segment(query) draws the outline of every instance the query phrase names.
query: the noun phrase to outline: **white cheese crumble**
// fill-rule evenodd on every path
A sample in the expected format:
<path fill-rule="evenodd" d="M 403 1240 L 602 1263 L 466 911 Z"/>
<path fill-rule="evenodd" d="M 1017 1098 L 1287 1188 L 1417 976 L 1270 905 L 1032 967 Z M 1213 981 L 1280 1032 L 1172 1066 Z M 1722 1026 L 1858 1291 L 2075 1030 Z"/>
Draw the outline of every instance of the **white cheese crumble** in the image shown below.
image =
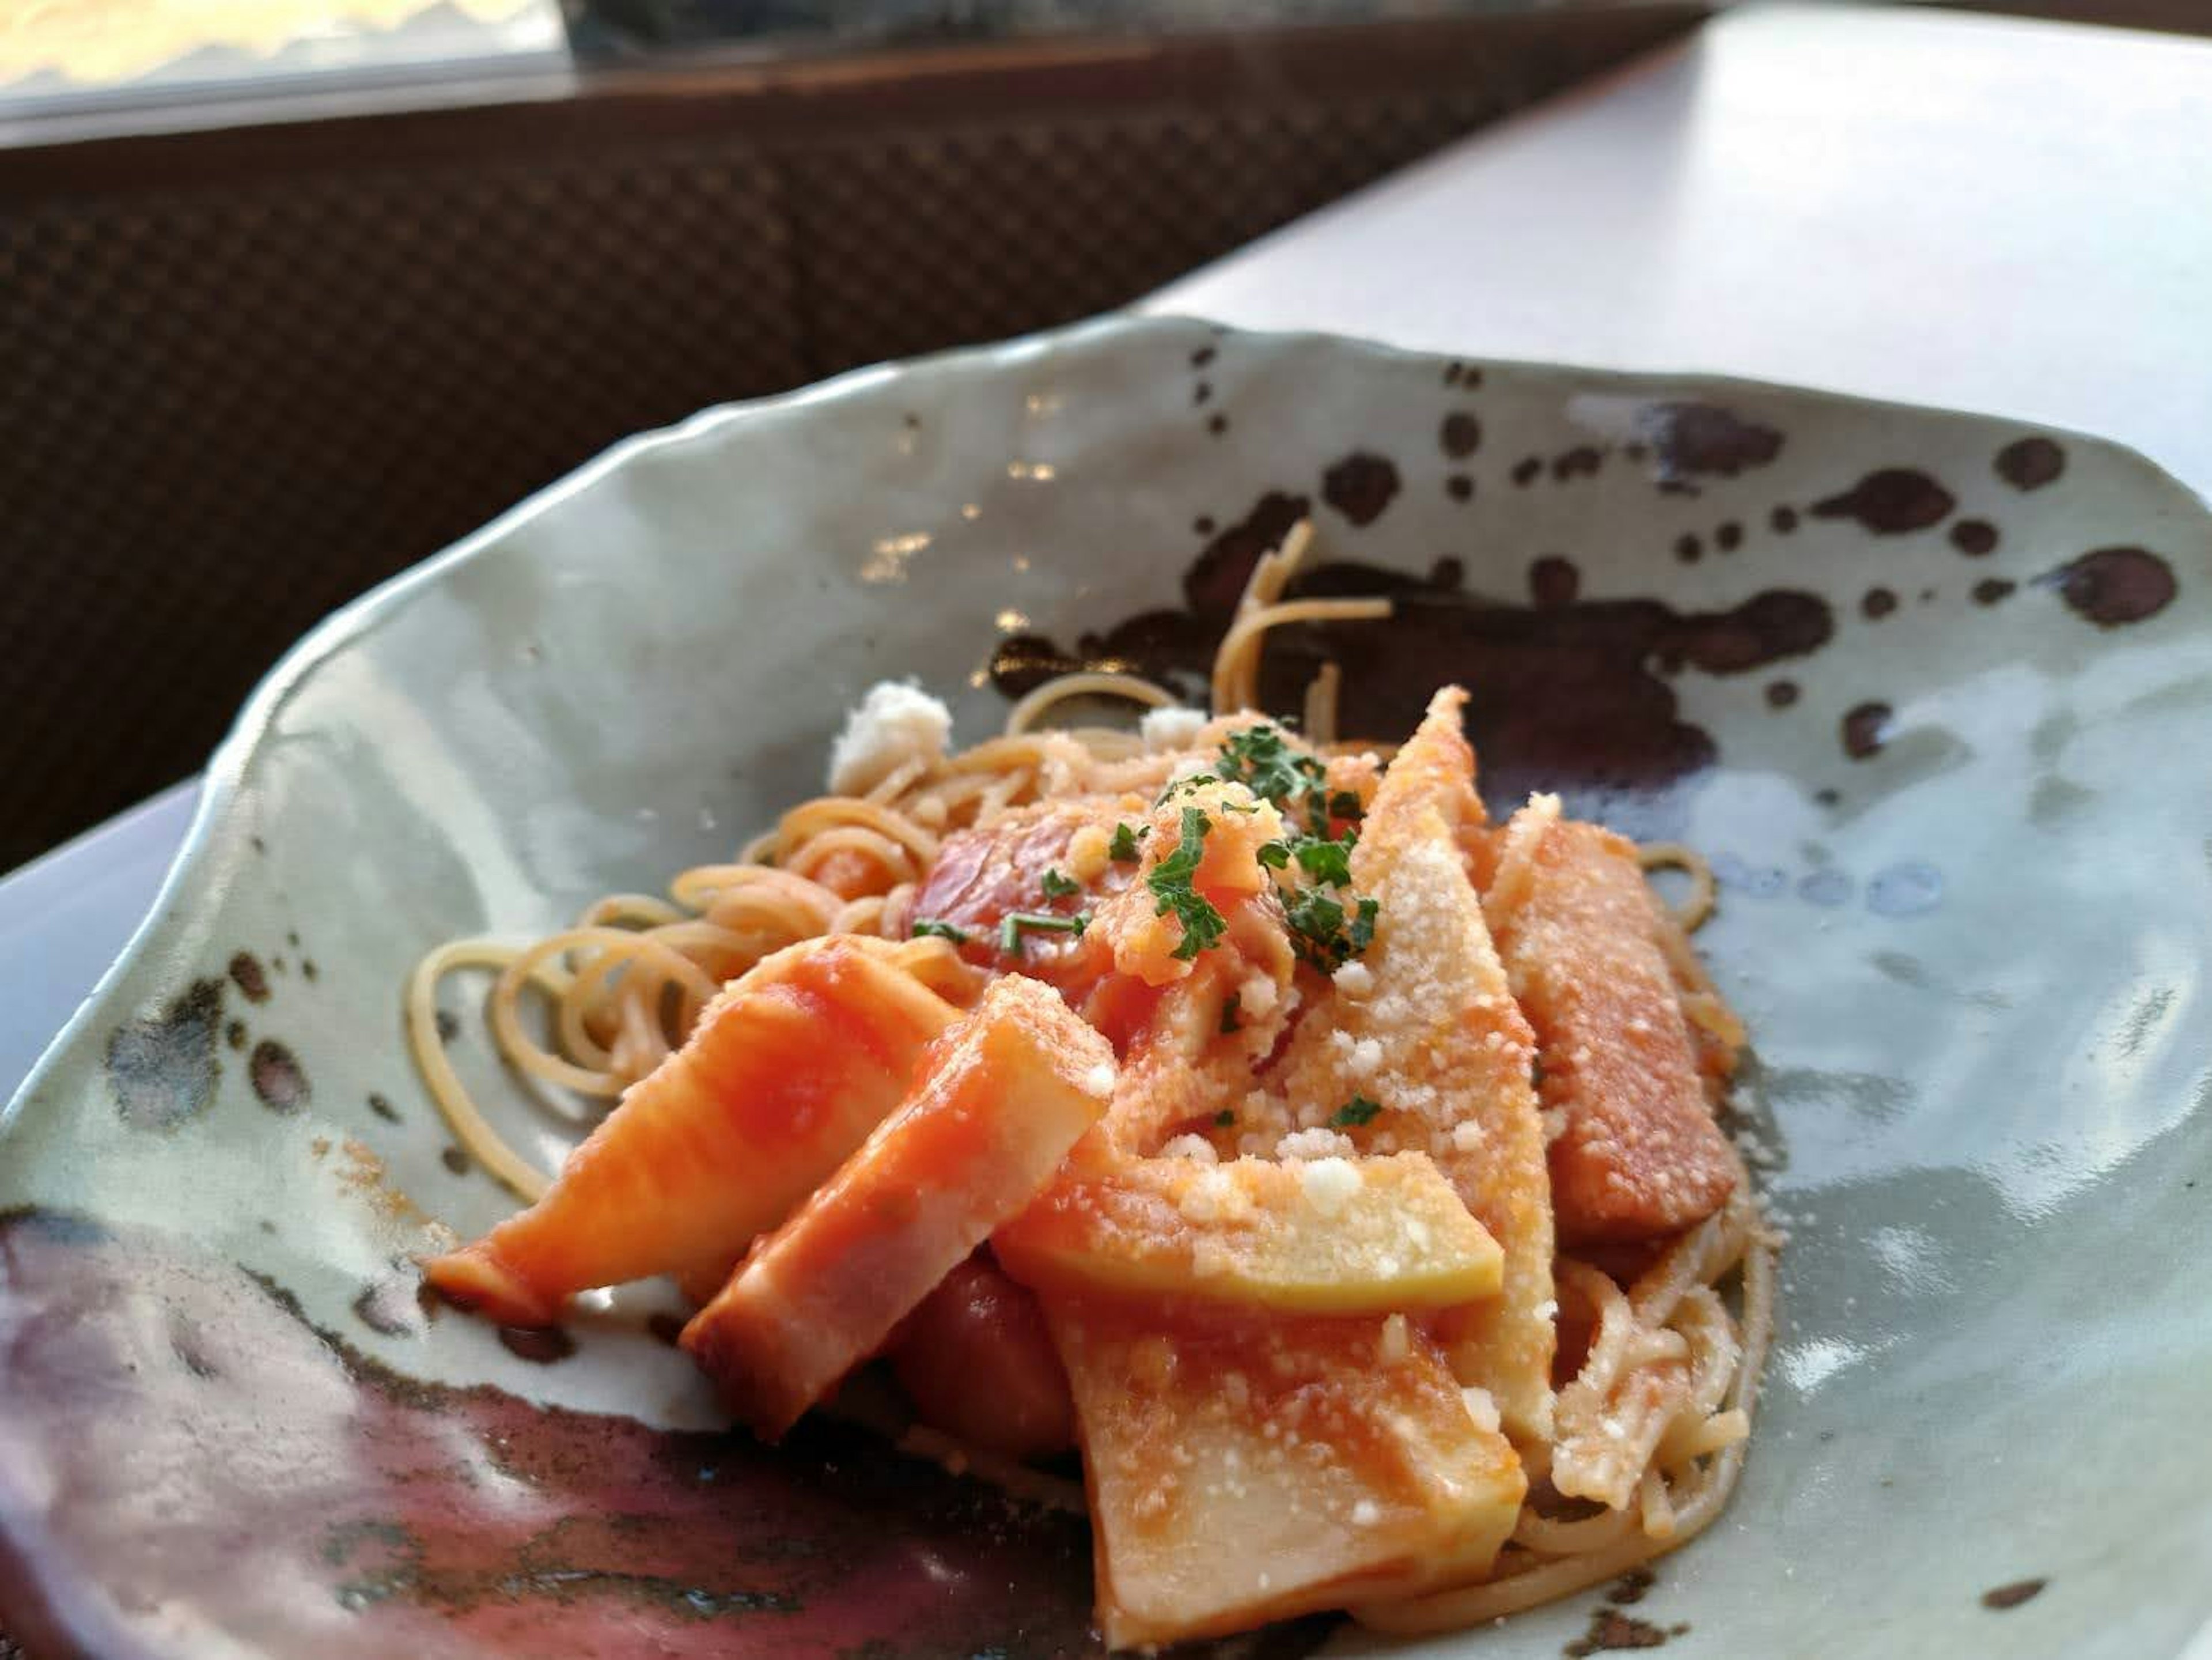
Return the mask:
<path fill-rule="evenodd" d="M 1486 1432 L 1496 1433 L 1500 1425 L 1499 1412 L 1493 1397 L 1486 1389 L 1476 1386 L 1467 1386 L 1461 1390 L 1462 1402 L 1471 1420 L 1478 1428 Z"/>
<path fill-rule="evenodd" d="M 1218 1154 L 1212 1144 L 1196 1134 L 1185 1134 L 1173 1138 L 1161 1146 L 1158 1156 L 1165 1158 L 1182 1158 L 1209 1165 L 1218 1163 Z"/>
<path fill-rule="evenodd" d="M 1350 1518 L 1355 1526 L 1370 1527 L 1376 1525 L 1380 1519 L 1380 1509 L 1371 1499 L 1361 1499 L 1354 1504 Z"/>
<path fill-rule="evenodd" d="M 1341 1157 L 1328 1157 L 1305 1163 L 1300 1169 L 1301 1189 L 1306 1200 L 1323 1219 L 1333 1219 L 1342 1212 L 1362 1186 L 1363 1179 L 1358 1167 Z"/>
<path fill-rule="evenodd" d="M 1455 1125 L 1451 1131 L 1451 1140 L 1454 1149 L 1464 1155 L 1480 1151 L 1485 1138 L 1480 1124 L 1468 1118 Z"/>
<path fill-rule="evenodd" d="M 915 683 L 885 681 L 871 687 L 858 707 L 849 711 L 831 750 L 827 782 L 832 793 L 861 794 L 908 761 L 942 759 L 952 725 L 947 705 L 926 693 Z"/>
<path fill-rule="evenodd" d="M 1085 1092 L 1092 1096 L 1110 1098 L 1116 1084 L 1116 1067 L 1109 1061 L 1100 1061 L 1087 1070 L 1082 1081 Z"/>
<path fill-rule="evenodd" d="M 1333 977 L 1338 991 L 1346 997 L 1357 999 L 1367 997 L 1374 990 L 1374 978 L 1371 971 L 1364 964 L 1354 961 L 1346 963 L 1337 970 Z"/>
<path fill-rule="evenodd" d="M 1164 751 L 1186 748 L 1206 723 L 1209 717 L 1200 710 L 1176 706 L 1150 708 L 1139 720 L 1139 736 L 1149 750 Z"/>
<path fill-rule="evenodd" d="M 1283 1138 L 1273 1151 L 1284 1161 L 1314 1160 L 1349 1157 L 1357 1152 L 1350 1139 L 1340 1133 L 1323 1127 L 1313 1127 L 1295 1131 Z"/>
<path fill-rule="evenodd" d="M 1264 1017 L 1273 1012 L 1277 1000 L 1277 986 L 1273 977 L 1264 973 L 1255 972 L 1241 983 L 1237 991 L 1240 1014 L 1258 1018 Z"/>
<path fill-rule="evenodd" d="M 1379 1359 L 1386 1365 L 1403 1362 L 1410 1354 L 1410 1336 L 1407 1320 L 1402 1313 L 1393 1313 L 1387 1316 L 1382 1327 L 1378 1347 Z"/>

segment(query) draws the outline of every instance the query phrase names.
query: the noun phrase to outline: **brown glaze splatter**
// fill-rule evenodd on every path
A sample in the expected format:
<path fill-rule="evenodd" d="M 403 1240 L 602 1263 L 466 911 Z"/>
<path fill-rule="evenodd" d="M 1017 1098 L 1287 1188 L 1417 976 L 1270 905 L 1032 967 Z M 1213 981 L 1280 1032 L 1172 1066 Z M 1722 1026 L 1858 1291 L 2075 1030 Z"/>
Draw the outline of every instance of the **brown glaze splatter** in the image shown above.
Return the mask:
<path fill-rule="evenodd" d="M 440 1009 L 435 1012 L 434 1025 L 440 1041 L 450 1043 L 459 1037 L 461 1030 L 459 1019 L 449 1011 Z"/>
<path fill-rule="evenodd" d="M 1214 361 L 1218 354 L 1215 347 L 1209 345 L 1198 348 L 1192 352 L 1189 361 L 1193 368 L 1203 368 Z"/>
<path fill-rule="evenodd" d="M 1719 550 L 1724 553 L 1735 551 L 1741 544 L 1743 533 L 1741 525 L 1735 521 L 1726 521 L 1718 526 L 1715 532 L 1715 543 Z"/>
<path fill-rule="evenodd" d="M 1899 602 L 1894 592 L 1884 587 L 1877 586 L 1869 589 L 1861 599 L 1861 613 L 1869 620 L 1880 620 L 1892 614 L 1897 608 Z"/>
<path fill-rule="evenodd" d="M 520 1359 L 538 1365 L 552 1365 L 570 1358 L 576 1353 L 577 1344 L 566 1330 L 559 1327 L 530 1327 L 501 1326 L 497 1335 L 501 1346 Z"/>
<path fill-rule="evenodd" d="M 1455 410 L 1443 417 L 1439 429 L 1439 444 L 1443 454 L 1449 459 L 1462 459 L 1474 453 L 1480 446 L 1482 430 L 1480 422 L 1472 412 Z"/>
<path fill-rule="evenodd" d="M 1194 386 L 1193 401 L 1194 406 L 1202 406 L 1211 399 L 1212 388 L 1210 383 L 1201 380 Z"/>
<path fill-rule="evenodd" d="M 135 1129 L 170 1130 L 204 1110 L 212 1101 L 220 1074 L 216 1049 L 216 1030 L 222 1016 L 223 988 L 221 980 L 204 977 L 169 1003 L 158 1017 L 133 1020 L 118 1026 L 111 1036 L 105 1054 L 105 1069 L 124 1122 Z"/>
<path fill-rule="evenodd" d="M 404 1268 L 379 1278 L 367 1285 L 350 1306 L 354 1314 L 373 1330 L 386 1336 L 416 1336 L 427 1330 L 428 1320 L 422 1296 L 422 1283 L 418 1273 Z"/>
<path fill-rule="evenodd" d="M 1216 528 L 1216 522 L 1211 515 L 1202 514 L 1193 520 L 1193 532 L 1201 537 L 1212 535 Z"/>
<path fill-rule="evenodd" d="M 1979 1601 L 1985 1608 L 2002 1611 L 2019 1607 L 2037 1596 L 2049 1583 L 2046 1578 L 2039 1578 L 2021 1580 L 1996 1587 L 1983 1593 Z"/>
<path fill-rule="evenodd" d="M 1401 487 L 1399 470 L 1389 458 L 1367 452 L 1353 452 L 1327 469 L 1322 478 L 1322 498 L 1352 525 L 1363 527 L 1374 522 L 1387 508 Z"/>
<path fill-rule="evenodd" d="M 448 1171 L 456 1176 L 466 1175 L 471 1168 L 471 1162 L 467 1153 L 459 1146 L 449 1145 L 441 1151 L 441 1160 Z"/>
<path fill-rule="evenodd" d="M 1472 477 L 1464 473 L 1455 473 L 1447 477 L 1445 487 L 1448 495 L 1453 501 L 1463 503 L 1473 497 L 1475 489 L 1474 482 Z"/>
<path fill-rule="evenodd" d="M 1572 562 L 1558 555 L 1545 555 L 1532 562 L 1528 575 L 1531 597 L 1537 606 L 1548 609 L 1571 605 L 1579 594 L 1580 572 Z"/>
<path fill-rule="evenodd" d="M 1855 761 L 1868 758 L 1880 752 L 1884 745 L 1894 712 L 1888 704 L 1876 701 L 1859 703 L 1846 713 L 1840 722 L 1842 744 L 1845 753 Z"/>
<path fill-rule="evenodd" d="M 1693 668 L 1717 676 L 1747 673 L 1818 650 L 1833 634 L 1832 611 L 1816 593 L 1770 589 L 1723 611 L 1684 612 L 1656 599 L 1584 599 L 1533 607 L 1458 591 L 1458 570 L 1424 577 L 1343 562 L 1307 572 L 1293 588 L 1306 597 L 1389 593 L 1399 604 L 1392 622 L 1278 629 L 1262 664 L 1261 703 L 1269 708 L 1294 709 L 1320 661 L 1334 658 L 1345 669 L 1344 727 L 1383 738 L 1412 730 L 1436 685 L 1455 678 L 1484 685 L 1469 724 L 1496 799 L 1512 800 L 1534 788 L 1561 788 L 1578 814 L 1606 816 L 1630 835 L 1657 836 L 1681 831 L 1689 790 L 1717 757 L 1711 736 L 1682 720 L 1667 674 Z M 1275 492 L 1208 544 L 1184 576 L 1189 610 L 1147 611 L 1079 640 L 1073 651 L 1034 635 L 1001 642 L 992 671 L 1000 691 L 1016 697 L 1054 672 L 1110 664 L 1202 698 L 1210 660 L 1254 562 L 1302 514 L 1301 499 Z"/>
<path fill-rule="evenodd" d="M 301 965 L 303 976 L 310 982 L 315 982 L 319 976 L 319 970 L 313 959 L 302 958 Z"/>
<path fill-rule="evenodd" d="M 1607 1600 L 1617 1605 L 1627 1606 L 1640 1602 L 1656 1582 L 1656 1573 L 1649 1564 L 1640 1564 L 1621 1575 L 1606 1592 Z"/>
<path fill-rule="evenodd" d="M 2037 579 L 2038 585 L 2055 587 L 2071 611 L 2102 628 L 2139 623 L 2163 610 L 2174 598 L 2179 587 L 2172 569 L 2163 558 L 2138 547 L 2111 547 L 2093 550 Z"/>
<path fill-rule="evenodd" d="M 42 1213 L 0 1218 L 0 1323 L 52 1339 L 0 1347 L 0 1459 L 56 1501 L 24 1505 L 0 1493 L 0 1554 L 54 1588 L 52 1625 L 114 1631 L 118 1652 L 167 1652 L 175 1620 L 254 1633 L 258 1647 L 338 1660 L 453 1652 L 638 1654 L 705 1660 L 737 1652 L 958 1660 L 982 1652 L 1071 1656 L 1091 1652 L 1088 1538 L 1081 1521 L 1007 1501 L 845 1426 L 807 1422 L 774 1450 L 738 1433 L 685 1433 L 406 1377 L 305 1323 L 293 1300 L 204 1250 L 151 1231 L 119 1237 L 72 1219 Z M 1254 1660 L 1291 1660 L 1320 1646 L 1329 1621 L 1268 1633 Z M 197 1377 L 167 1338 L 180 1325 L 222 1381 Z M 252 1544 L 257 1572 L 235 1572 L 241 1541 Z"/>
<path fill-rule="evenodd" d="M 1544 465 L 1540 457 L 1528 456 L 1516 463 L 1510 473 L 1511 483 L 1517 487 L 1524 487 L 1534 482 L 1540 474 Z"/>
<path fill-rule="evenodd" d="M 2037 489 L 2056 480 L 2063 471 L 2066 459 L 2062 447 L 2050 439 L 2038 436 L 2021 439 L 2005 447 L 1996 457 L 1994 465 L 1997 475 L 2014 488 L 2024 491 Z"/>
<path fill-rule="evenodd" d="M 1788 679 L 1780 679 L 1771 683 L 1765 688 L 1765 699 L 1770 707 L 1779 709 L 1792 706 L 1799 700 L 1800 689 L 1795 682 Z"/>
<path fill-rule="evenodd" d="M 372 1112 L 380 1118 L 392 1122 L 400 1122 L 400 1115 L 388 1098 L 384 1094 L 373 1092 L 367 1097 L 367 1104 Z"/>
<path fill-rule="evenodd" d="M 1206 425 L 1208 434 L 1218 437 L 1225 434 L 1229 427 L 1229 418 L 1225 414 L 1218 412 L 1208 417 Z"/>
<path fill-rule="evenodd" d="M 1983 605 L 1994 605 L 2009 596 L 2016 590 L 2016 584 L 2009 580 L 1999 578 L 1986 578 L 1977 582 L 1972 590 L 1972 596 L 1975 602 Z"/>
<path fill-rule="evenodd" d="M 1664 1646 L 1669 1636 L 1665 1629 L 1611 1608 L 1592 1610 L 1585 1635 L 1565 1645 L 1560 1652 L 1570 1660 L 1588 1660 L 1588 1657 L 1607 1651 L 1653 1649 Z"/>
<path fill-rule="evenodd" d="M 1601 469 L 1604 453 L 1594 446 L 1583 445 L 1572 447 L 1555 457 L 1551 463 L 1552 475 L 1555 481 L 1565 482 L 1579 477 L 1595 476 Z"/>
<path fill-rule="evenodd" d="M 288 1114 L 299 1110 L 312 1097 L 308 1081 L 295 1056 L 284 1043 L 266 1038 L 256 1045 L 249 1061 L 249 1075 L 253 1092 L 264 1105 L 276 1112 Z"/>
<path fill-rule="evenodd" d="M 1948 533 L 1949 541 L 1961 554 L 1976 557 L 1986 556 L 1995 550 L 2000 539 L 1996 527 L 1987 520 L 1977 519 L 1962 519 L 1953 526 Z"/>
<path fill-rule="evenodd" d="M 224 1029 L 224 1040 L 227 1047 L 234 1051 L 243 1051 L 247 1040 L 247 1030 L 243 1021 L 233 1018 L 226 1023 Z"/>
<path fill-rule="evenodd" d="M 1915 469 L 1885 468 L 1867 474 L 1847 490 L 1814 503 L 1810 510 L 1816 518 L 1849 518 L 1874 535 L 1906 534 L 1941 522 L 1955 508 L 1955 499 L 1933 477 Z"/>
<path fill-rule="evenodd" d="M 1780 453 L 1785 439 L 1779 430 L 1745 418 L 1722 406 L 1691 402 L 1668 402 L 1649 405 L 1638 412 L 1636 423 L 1640 435 L 1651 446 L 1662 481 L 1678 483 L 1695 476 L 1735 477 L 1745 471 L 1771 464 Z"/>
<path fill-rule="evenodd" d="M 1798 527 L 1799 515 L 1794 508 L 1786 505 L 1778 505 L 1770 511 L 1769 520 L 1771 528 L 1778 534 L 1790 535 Z"/>
<path fill-rule="evenodd" d="M 1674 546 L 1674 556 L 1679 562 L 1686 564 L 1698 562 L 1702 558 L 1703 548 L 1701 539 L 1693 533 L 1685 533 L 1678 538 Z"/>
<path fill-rule="evenodd" d="M 241 951 L 234 954 L 228 963 L 228 971 L 231 979 L 251 1003 L 262 1004 L 269 999 L 270 990 L 265 972 L 260 961 L 251 952 Z"/>
<path fill-rule="evenodd" d="M 647 1332 L 656 1340 L 671 1347 L 677 1347 L 687 1323 L 680 1316 L 663 1311 L 656 1311 L 648 1316 L 646 1324 Z"/>

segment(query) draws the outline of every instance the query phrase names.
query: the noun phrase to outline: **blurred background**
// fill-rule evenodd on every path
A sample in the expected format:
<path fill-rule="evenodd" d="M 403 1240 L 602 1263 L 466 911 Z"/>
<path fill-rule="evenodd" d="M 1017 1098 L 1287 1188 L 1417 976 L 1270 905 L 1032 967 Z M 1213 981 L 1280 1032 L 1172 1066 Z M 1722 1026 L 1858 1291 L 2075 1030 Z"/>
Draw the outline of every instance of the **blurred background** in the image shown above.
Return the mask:
<path fill-rule="evenodd" d="M 1114 307 L 1474 130 L 1696 27 L 1712 7 L 1684 0 L 1540 4 L 1504 0 L 0 0 L 0 873 L 198 769 L 252 684 L 318 616 L 460 535 L 624 435 L 878 359 L 1022 331 Z M 1975 8 L 2212 33 L 2212 0 L 2022 0 Z"/>

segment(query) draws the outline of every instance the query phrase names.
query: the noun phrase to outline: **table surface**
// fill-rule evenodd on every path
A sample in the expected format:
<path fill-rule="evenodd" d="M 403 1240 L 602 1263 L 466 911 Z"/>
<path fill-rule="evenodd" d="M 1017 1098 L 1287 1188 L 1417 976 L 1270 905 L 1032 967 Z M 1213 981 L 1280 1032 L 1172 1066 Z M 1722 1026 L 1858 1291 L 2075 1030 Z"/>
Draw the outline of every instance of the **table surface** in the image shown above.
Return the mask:
<path fill-rule="evenodd" d="M 2203 119 L 2212 105 L 2212 43 L 1909 9 L 1771 6 L 1729 12 L 1695 37 L 1483 132 L 1170 287 L 1143 305 L 1254 327 L 1333 329 L 1470 356 L 1550 360 L 1618 368 L 1711 371 L 1987 411 L 2096 432 L 2136 446 L 2199 490 L 2212 493 L 2212 225 Z M 144 915 L 189 822 L 198 787 L 187 782 L 0 882 L 0 1098 L 10 1092 Z"/>

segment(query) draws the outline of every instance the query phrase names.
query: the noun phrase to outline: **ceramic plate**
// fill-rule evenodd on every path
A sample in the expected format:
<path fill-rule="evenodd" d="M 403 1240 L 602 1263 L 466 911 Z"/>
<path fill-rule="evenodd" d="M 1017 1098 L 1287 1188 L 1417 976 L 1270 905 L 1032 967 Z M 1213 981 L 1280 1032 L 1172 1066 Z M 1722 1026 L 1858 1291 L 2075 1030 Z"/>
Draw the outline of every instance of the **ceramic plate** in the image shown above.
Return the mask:
<path fill-rule="evenodd" d="M 510 1204 L 452 1145 L 402 1051 L 398 988 L 418 953 L 453 933 L 544 932 L 604 891 L 653 891 L 815 789 L 840 711 L 878 677 L 918 675 L 978 738 L 1003 718 L 1006 690 L 1064 661 L 1120 659 L 1188 684 L 1256 550 L 1310 512 L 1328 553 L 1316 585 L 1399 590 L 1402 621 L 1281 643 L 1269 684 L 1286 696 L 1324 643 L 1351 672 L 1350 726 L 1398 734 L 1436 678 L 1466 680 L 1492 800 L 1547 784 L 1637 835 L 1680 836 L 1711 854 L 1724 891 L 1703 945 L 1756 1038 L 1745 1102 L 1787 1247 L 1783 1331 L 1746 1480 L 1723 1524 L 1673 1559 L 1632 1608 L 1594 1596 L 1427 1648 L 1548 1657 L 1577 1639 L 1668 1641 L 1685 1655 L 2175 1656 L 2212 1612 L 2212 1440 L 2202 1429 L 2212 1355 L 2200 1266 L 2212 1253 L 2212 1086 L 2203 981 L 2212 881 L 2203 734 L 2212 711 L 2212 526 L 2201 503 L 2136 455 L 2075 435 L 1741 383 L 1454 362 L 1322 337 L 1243 336 L 1185 321 L 1119 321 L 847 378 L 632 442 L 319 627 L 256 695 L 219 757 L 187 848 L 142 933 L 0 1121 L 0 1621 L 40 1656 L 1038 1655 L 1090 1648 L 1084 1532 L 828 1426 L 772 1455 L 725 1432 L 647 1294 L 580 1313 L 562 1354 L 422 1307 L 409 1263 L 434 1222 L 473 1234 Z M 457 1053 L 513 1136 L 551 1162 L 577 1129 L 499 1072 L 471 988 L 448 988 Z M 1364 1640 L 1316 1620 L 1245 1645 L 1287 1654 Z"/>

